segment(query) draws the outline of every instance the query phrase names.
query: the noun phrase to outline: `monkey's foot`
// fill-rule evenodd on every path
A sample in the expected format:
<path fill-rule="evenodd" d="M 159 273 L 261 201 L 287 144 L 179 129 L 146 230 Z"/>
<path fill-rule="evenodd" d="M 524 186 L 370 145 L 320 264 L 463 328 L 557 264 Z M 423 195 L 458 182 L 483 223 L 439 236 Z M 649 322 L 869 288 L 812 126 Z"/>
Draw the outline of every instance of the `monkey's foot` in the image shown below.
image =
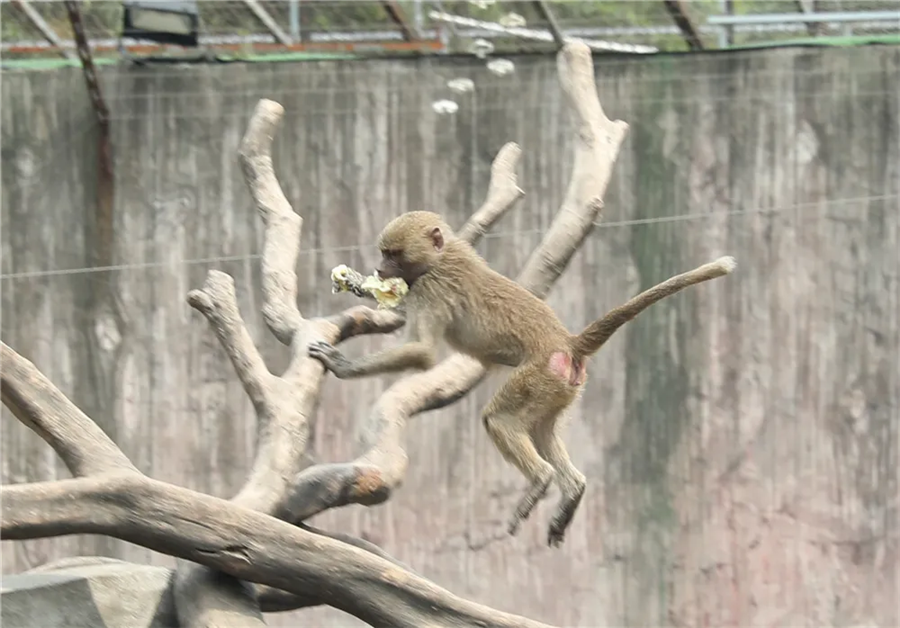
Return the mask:
<path fill-rule="evenodd" d="M 518 531 L 521 522 L 527 519 L 539 501 L 546 495 L 553 477 L 553 472 L 549 471 L 544 474 L 542 478 L 534 482 L 525 493 L 517 506 L 513 516 L 510 521 L 508 527 L 508 533 L 514 536 Z"/>
<path fill-rule="evenodd" d="M 521 523 L 529 517 L 531 512 L 536 504 L 537 499 L 533 500 L 533 503 L 528 504 L 526 501 L 529 496 L 527 493 L 526 496 L 521 500 L 508 524 L 508 534 L 514 536 L 518 533 Z"/>
<path fill-rule="evenodd" d="M 548 546 L 556 548 L 560 547 L 564 540 L 565 528 L 560 526 L 555 520 L 550 525 L 547 538 Z"/>
<path fill-rule="evenodd" d="M 337 348 L 326 342 L 322 341 L 318 341 L 310 344 L 308 348 L 308 355 L 322 363 L 325 368 L 330 371 L 337 377 L 341 379 L 349 375 L 349 371 L 350 363 Z"/>
<path fill-rule="evenodd" d="M 576 494 L 570 497 L 564 497 L 561 501 L 555 515 L 550 523 L 547 540 L 549 547 L 558 547 L 563 543 L 566 530 L 571 522 L 583 496 L 585 488 L 583 483 Z"/>

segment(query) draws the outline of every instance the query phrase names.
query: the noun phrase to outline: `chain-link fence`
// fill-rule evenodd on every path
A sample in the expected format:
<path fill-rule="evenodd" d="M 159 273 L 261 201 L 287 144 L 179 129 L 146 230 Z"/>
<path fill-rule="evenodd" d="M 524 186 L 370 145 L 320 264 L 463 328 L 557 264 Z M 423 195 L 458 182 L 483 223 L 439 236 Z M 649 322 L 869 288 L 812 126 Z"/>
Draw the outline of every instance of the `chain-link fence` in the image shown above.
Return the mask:
<path fill-rule="evenodd" d="M 689 32 L 695 33 L 703 49 L 785 42 L 813 37 L 900 35 L 900 14 L 896 0 L 697 0 L 687 3 L 667 3 L 662 0 L 612 0 L 601 2 L 562 0 L 533 1 L 461 0 L 266 0 L 202 0 L 197 3 L 200 18 L 199 45 L 215 53 L 225 51 L 250 54 L 290 51 L 349 51 L 357 53 L 442 51 L 484 54 L 550 50 L 555 46 L 552 33 L 556 28 L 566 37 L 578 37 L 597 42 L 597 50 L 630 51 L 620 45 L 644 46 L 643 52 L 688 50 Z M 4 58 L 59 57 L 59 48 L 47 34 L 48 28 L 67 47 L 72 45 L 71 29 L 62 0 L 1 0 L 0 5 L 0 33 Z M 136 53 L 183 54 L 183 50 L 171 47 L 146 47 L 147 42 L 122 41 L 123 3 L 109 0 L 85 0 L 78 2 L 87 35 L 97 56 L 110 56 L 139 43 Z M 749 19 L 758 14 L 778 14 L 761 24 Z M 732 24 L 715 23 L 722 15 L 737 22 Z M 832 14 L 832 21 L 822 21 L 820 14 Z M 672 7 L 678 7 L 683 20 L 678 20 Z"/>

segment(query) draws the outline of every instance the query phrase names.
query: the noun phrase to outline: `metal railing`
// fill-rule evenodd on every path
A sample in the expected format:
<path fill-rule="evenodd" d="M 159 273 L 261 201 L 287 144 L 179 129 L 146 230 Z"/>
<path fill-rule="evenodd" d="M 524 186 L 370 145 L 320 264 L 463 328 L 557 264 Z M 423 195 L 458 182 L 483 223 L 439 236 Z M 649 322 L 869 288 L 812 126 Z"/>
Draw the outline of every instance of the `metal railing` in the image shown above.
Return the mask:
<path fill-rule="evenodd" d="M 537 49 L 555 46 L 554 27 L 564 37 L 589 39 L 597 51 L 644 53 L 683 47 L 684 32 L 662 8 L 662 0 L 645 0 L 628 8 L 627 17 L 613 19 L 579 16 L 568 3 L 557 2 L 511 2 L 494 3 L 484 10 L 479 2 L 445 2 L 424 0 L 390 3 L 380 0 L 345 2 L 312 2 L 308 0 L 204 0 L 199 3 L 202 27 L 199 45 L 209 49 L 253 49 L 258 53 L 288 50 L 366 52 L 385 50 L 431 52 L 466 51 L 468 42 L 480 39 L 514 44 L 518 50 L 531 45 Z M 869 33 L 900 34 L 900 10 L 725 14 L 721 12 L 742 0 L 718 4 L 719 13 L 704 14 L 714 3 L 685 4 L 685 13 L 707 48 L 730 46 L 739 38 L 746 42 L 780 38 L 814 30 L 816 35 Z M 62 0 L 0 0 L 0 47 L 8 56 L 53 55 L 71 56 L 75 44 L 62 17 Z M 95 53 L 116 53 L 120 46 L 140 52 L 163 47 L 120 37 L 121 3 L 105 1 L 81 4 L 86 33 Z M 405 9 L 409 22 L 397 21 L 400 4 Z M 519 18 L 512 27 L 500 14 Z M 612 15 L 616 17 L 614 2 L 607 2 Z M 488 8 L 500 6 L 502 11 L 489 13 Z M 883 2 L 884 7 L 897 6 L 895 2 Z M 745 0 L 747 11 L 756 8 Z"/>

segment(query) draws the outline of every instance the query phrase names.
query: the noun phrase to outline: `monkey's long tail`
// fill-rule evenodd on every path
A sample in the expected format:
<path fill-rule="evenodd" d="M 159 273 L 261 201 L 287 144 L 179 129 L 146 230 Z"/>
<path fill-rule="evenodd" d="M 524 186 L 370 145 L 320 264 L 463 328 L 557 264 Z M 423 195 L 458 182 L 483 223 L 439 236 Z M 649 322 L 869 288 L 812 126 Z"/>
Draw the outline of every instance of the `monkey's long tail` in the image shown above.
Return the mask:
<path fill-rule="evenodd" d="M 736 268 L 736 260 L 730 256 L 725 256 L 687 272 L 675 276 L 637 295 L 624 304 L 611 310 L 601 318 L 588 325 L 581 333 L 573 338 L 572 350 L 577 357 L 586 358 L 596 353 L 611 336 L 623 325 L 634 318 L 643 310 L 662 299 L 692 285 L 730 274 Z"/>

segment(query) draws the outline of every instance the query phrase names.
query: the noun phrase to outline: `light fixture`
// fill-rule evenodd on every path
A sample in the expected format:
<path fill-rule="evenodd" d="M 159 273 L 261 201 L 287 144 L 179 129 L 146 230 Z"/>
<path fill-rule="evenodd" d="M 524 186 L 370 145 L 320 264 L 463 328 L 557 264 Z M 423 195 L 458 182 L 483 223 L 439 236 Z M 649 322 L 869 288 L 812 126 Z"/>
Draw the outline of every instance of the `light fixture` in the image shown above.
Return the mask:
<path fill-rule="evenodd" d="M 198 47 L 199 17 L 198 2 L 194 1 L 186 1 L 168 0 L 164 1 L 135 0 L 123 2 L 124 11 L 122 36 L 135 39 L 141 39 L 190 47 Z"/>

